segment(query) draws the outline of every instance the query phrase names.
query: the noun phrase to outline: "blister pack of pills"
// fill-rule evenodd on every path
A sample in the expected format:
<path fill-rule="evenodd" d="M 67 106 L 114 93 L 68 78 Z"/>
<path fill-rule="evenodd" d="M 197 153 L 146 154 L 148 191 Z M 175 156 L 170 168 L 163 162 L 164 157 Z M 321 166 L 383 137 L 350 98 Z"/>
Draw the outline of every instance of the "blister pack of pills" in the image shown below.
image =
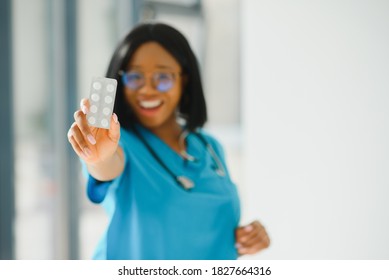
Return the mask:
<path fill-rule="evenodd" d="M 87 114 L 87 120 L 89 125 L 92 126 L 106 129 L 110 129 L 110 122 L 113 111 L 114 103 L 116 94 L 117 82 L 115 79 L 113 79 L 102 77 L 93 77 L 92 80 L 89 99 L 90 104 L 89 111 Z"/>

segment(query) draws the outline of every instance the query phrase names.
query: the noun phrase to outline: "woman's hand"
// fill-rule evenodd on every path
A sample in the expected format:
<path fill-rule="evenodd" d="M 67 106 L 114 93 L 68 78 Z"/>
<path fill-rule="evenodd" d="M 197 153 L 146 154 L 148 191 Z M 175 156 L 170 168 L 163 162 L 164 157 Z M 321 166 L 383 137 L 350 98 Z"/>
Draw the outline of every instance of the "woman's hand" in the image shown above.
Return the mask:
<path fill-rule="evenodd" d="M 264 249 L 269 247 L 270 243 L 269 237 L 265 229 L 262 224 L 258 221 L 254 221 L 248 225 L 237 228 L 235 233 L 236 239 L 236 247 L 240 255 L 250 254 L 254 254 Z"/>
<path fill-rule="evenodd" d="M 71 126 L 67 134 L 68 139 L 77 155 L 88 164 L 98 164 L 112 157 L 117 150 L 120 137 L 120 125 L 116 114 L 113 114 L 111 118 L 110 129 L 108 130 L 89 126 L 87 122 L 86 115 L 89 109 L 89 103 L 88 99 L 82 99 L 80 103 L 80 109 L 74 113 L 74 119 L 75 121 Z"/>

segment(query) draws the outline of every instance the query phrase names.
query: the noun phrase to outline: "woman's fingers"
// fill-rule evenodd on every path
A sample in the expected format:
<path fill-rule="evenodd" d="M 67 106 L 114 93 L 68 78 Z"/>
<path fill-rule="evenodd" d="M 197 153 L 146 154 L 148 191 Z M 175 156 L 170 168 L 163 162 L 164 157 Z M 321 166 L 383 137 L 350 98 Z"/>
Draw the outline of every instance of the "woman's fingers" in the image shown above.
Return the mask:
<path fill-rule="evenodd" d="M 88 143 L 80 129 L 77 123 L 75 123 L 77 122 L 73 123 L 70 129 L 69 128 L 68 137 L 69 141 L 72 145 L 74 149 L 77 153 L 82 155 L 84 158 L 88 158 L 92 156 L 92 152 L 90 148 L 89 147 Z"/>
<path fill-rule="evenodd" d="M 86 117 L 84 113 L 80 110 L 79 110 L 74 113 L 74 119 L 77 124 L 78 127 L 84 137 L 88 140 L 90 144 L 95 145 L 96 143 L 96 141 L 94 137 L 91 132 L 89 125 L 87 123 Z"/>
<path fill-rule="evenodd" d="M 254 222 L 248 225 L 243 227 L 239 227 L 236 231 L 236 246 L 240 254 L 253 254 L 265 248 L 269 247 L 270 243 L 270 240 L 267 233 L 265 229 L 258 221 L 254 221 Z"/>
<path fill-rule="evenodd" d="M 72 146 L 73 149 L 79 157 L 83 158 L 87 158 L 86 154 L 85 154 L 80 146 L 76 140 L 74 136 L 75 132 L 74 134 L 75 127 L 78 125 L 75 123 L 74 122 L 68 131 L 67 136 L 68 140 Z"/>
<path fill-rule="evenodd" d="M 90 104 L 89 103 L 89 99 L 85 98 L 83 98 L 82 100 L 81 98 L 80 104 L 80 108 L 82 112 L 86 115 L 89 111 Z"/>
<path fill-rule="evenodd" d="M 115 143 L 118 143 L 120 138 L 120 124 L 117 117 L 116 113 L 113 113 L 113 115 L 111 117 L 110 130 L 109 128 L 108 134 L 109 138 Z"/>
<path fill-rule="evenodd" d="M 244 234 L 238 239 L 240 239 L 239 242 L 247 246 L 251 246 L 253 244 L 253 240 L 259 236 L 263 236 L 266 235 L 266 232 L 264 227 L 257 221 L 256 221 L 245 227 L 244 228 Z"/>
<path fill-rule="evenodd" d="M 245 243 L 241 243 L 242 245 L 239 249 L 238 247 L 238 252 L 243 255 L 244 254 L 252 254 L 256 253 L 265 248 L 269 247 L 270 242 L 267 235 L 263 233 L 255 236 L 250 239 L 246 242 Z"/>
<path fill-rule="evenodd" d="M 91 131 L 86 119 L 86 115 L 89 111 L 90 106 L 89 99 L 85 98 L 82 98 L 80 102 L 80 109 L 84 116 L 82 116 L 78 110 L 75 114 L 75 119 L 77 123 L 76 117 L 77 118 L 79 118 L 79 122 L 78 123 L 82 132 L 91 144 L 95 146 L 96 142 L 95 138 L 91 132 Z"/>

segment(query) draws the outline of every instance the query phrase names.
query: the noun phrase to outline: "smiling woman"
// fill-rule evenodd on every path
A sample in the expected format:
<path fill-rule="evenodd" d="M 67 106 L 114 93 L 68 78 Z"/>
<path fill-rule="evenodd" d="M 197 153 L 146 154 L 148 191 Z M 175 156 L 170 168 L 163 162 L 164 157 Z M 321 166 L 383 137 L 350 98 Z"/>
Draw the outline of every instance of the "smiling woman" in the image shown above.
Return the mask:
<path fill-rule="evenodd" d="M 131 31 L 117 47 L 108 69 L 107 77 L 118 80 L 117 96 L 109 130 L 88 126 L 85 115 L 89 110 L 89 100 L 81 100 L 81 108 L 74 114 L 75 120 L 68 133 L 68 140 L 88 171 L 88 196 L 92 202 L 102 203 L 110 217 L 109 225 L 95 252 L 94 258 L 99 259 L 236 259 L 239 255 L 255 253 L 269 246 L 269 238 L 266 231 L 257 220 L 246 226 L 239 226 L 240 214 L 239 198 L 235 184 L 231 181 L 224 157 L 223 149 L 217 140 L 202 129 L 207 119 L 206 105 L 197 61 L 187 41 L 179 31 L 165 24 L 141 24 Z"/>

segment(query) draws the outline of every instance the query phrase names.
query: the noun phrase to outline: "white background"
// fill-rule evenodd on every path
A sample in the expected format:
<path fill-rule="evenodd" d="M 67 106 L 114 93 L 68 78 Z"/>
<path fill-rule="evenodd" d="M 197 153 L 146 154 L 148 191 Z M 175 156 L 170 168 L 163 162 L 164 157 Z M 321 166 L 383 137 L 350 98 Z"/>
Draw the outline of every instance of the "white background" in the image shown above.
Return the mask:
<path fill-rule="evenodd" d="M 337 0 L 316 1 L 306 0 L 274 0 L 270 1 L 246 0 L 242 3 L 241 17 L 242 21 L 242 104 L 244 136 L 246 194 L 246 218 L 260 217 L 271 235 L 272 246 L 257 257 L 271 259 L 389 259 L 389 89 L 389 2 L 376 0 L 363 1 Z"/>

